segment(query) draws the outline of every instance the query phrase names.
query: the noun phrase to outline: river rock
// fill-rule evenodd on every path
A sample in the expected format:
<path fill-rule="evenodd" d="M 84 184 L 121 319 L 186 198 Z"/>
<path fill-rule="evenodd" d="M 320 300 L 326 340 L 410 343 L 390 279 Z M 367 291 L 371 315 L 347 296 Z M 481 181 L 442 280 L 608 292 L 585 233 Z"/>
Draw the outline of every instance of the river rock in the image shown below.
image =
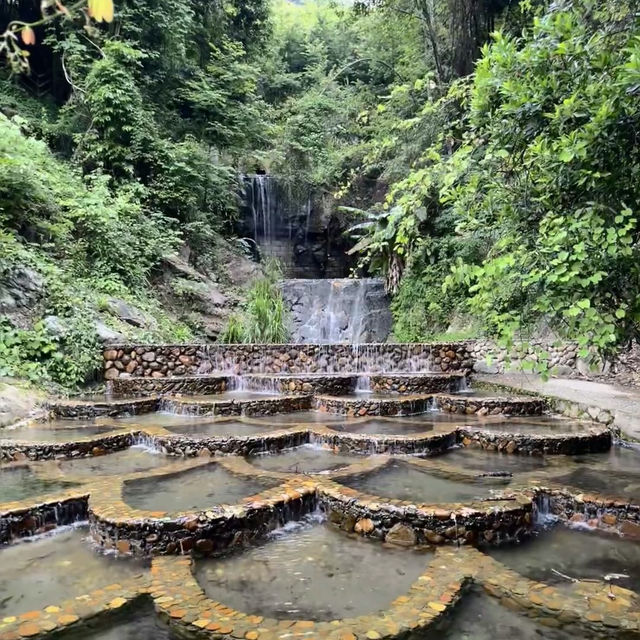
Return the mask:
<path fill-rule="evenodd" d="M 357 533 L 368 534 L 372 532 L 375 528 L 373 523 L 371 519 L 366 518 L 359 520 L 355 523 L 354 530 Z"/>
<path fill-rule="evenodd" d="M 385 541 L 391 544 L 408 547 L 416 545 L 416 534 L 413 528 L 407 525 L 400 523 L 396 523 L 389 531 L 386 536 Z"/>

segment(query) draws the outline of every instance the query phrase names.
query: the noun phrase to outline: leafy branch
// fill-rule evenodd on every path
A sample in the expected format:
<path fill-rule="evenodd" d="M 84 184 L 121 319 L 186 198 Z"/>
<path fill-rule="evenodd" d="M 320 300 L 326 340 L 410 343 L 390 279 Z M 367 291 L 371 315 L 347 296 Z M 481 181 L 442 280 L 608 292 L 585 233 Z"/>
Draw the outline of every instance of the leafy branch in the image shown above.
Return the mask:
<path fill-rule="evenodd" d="M 30 69 L 29 60 L 30 52 L 21 45 L 34 46 L 37 41 L 35 29 L 61 18 L 71 20 L 77 10 L 81 13 L 85 21 L 85 28 L 89 27 L 92 19 L 98 22 L 112 22 L 114 13 L 113 0 L 80 0 L 68 7 L 59 0 L 43 0 L 41 5 L 42 17 L 32 22 L 16 20 L 9 23 L 4 33 L 0 34 L 0 58 L 4 56 L 12 70 L 17 73 L 29 73 Z"/>

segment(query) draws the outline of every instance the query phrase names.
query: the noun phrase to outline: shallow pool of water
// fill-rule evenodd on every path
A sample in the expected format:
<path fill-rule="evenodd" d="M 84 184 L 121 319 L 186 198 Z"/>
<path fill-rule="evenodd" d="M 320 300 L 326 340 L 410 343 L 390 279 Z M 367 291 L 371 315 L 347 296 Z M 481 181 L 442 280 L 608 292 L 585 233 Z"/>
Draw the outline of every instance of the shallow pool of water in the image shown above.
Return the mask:
<path fill-rule="evenodd" d="M 55 421 L 17 427 L 0 429 L 0 439 L 21 440 L 32 442 L 72 442 L 82 438 L 104 434 L 117 429 L 113 426 L 100 426 L 90 422 L 64 420 L 66 421 Z"/>
<path fill-rule="evenodd" d="M 449 620 L 450 624 L 441 632 L 432 632 L 427 636 L 429 640 L 572 640 L 577 637 L 584 638 L 583 632 L 574 635 L 567 632 L 538 624 L 523 613 L 518 613 L 500 605 L 498 601 L 478 591 L 474 591 L 465 595 L 463 600 L 455 607 Z"/>
<path fill-rule="evenodd" d="M 211 464 L 204 467 L 157 478 L 145 478 L 126 482 L 123 491 L 123 498 L 125 502 L 135 508 L 152 511 L 179 512 L 199 510 L 222 504 L 237 504 L 245 498 L 254 495 L 277 485 L 278 481 L 264 481 L 233 474 L 217 464 Z"/>
<path fill-rule="evenodd" d="M 123 416 L 113 419 L 115 423 L 122 424 L 127 426 L 132 424 L 146 426 L 146 425 L 163 427 L 172 426 L 197 424 L 199 422 L 212 422 L 213 418 L 209 417 L 205 418 L 198 416 L 165 412 L 151 412 L 149 413 Z"/>
<path fill-rule="evenodd" d="M 372 542 L 356 536 L 352 537 L 321 524 L 306 524 L 290 526 L 273 534 L 266 543 L 242 553 L 221 559 L 196 561 L 196 578 L 209 597 L 237 610 L 271 617 L 319 620 L 328 620 L 370 614 L 386 609 L 396 597 L 405 593 L 426 568 L 430 555 L 423 552 L 384 548 L 377 542 Z"/>
<path fill-rule="evenodd" d="M 250 463 L 262 469 L 273 471 L 292 473 L 318 473 L 327 472 L 343 468 L 357 461 L 358 457 L 338 453 L 334 453 L 330 450 L 316 445 L 308 444 L 286 450 L 280 453 L 259 455 L 249 459 Z"/>
<path fill-rule="evenodd" d="M 83 595 L 93 590 L 132 578 L 145 570 L 145 565 L 142 561 L 127 557 L 102 554 L 95 549 L 87 539 L 88 530 L 84 528 L 59 529 L 54 533 L 13 544 L 0 548 L 0 614 L 14 615 L 56 604 L 68 599 Z"/>
<path fill-rule="evenodd" d="M 177 640 L 178 636 L 174 635 L 166 624 L 155 613 L 151 604 L 141 607 L 133 604 L 133 611 L 129 611 L 127 615 L 115 615 L 104 619 L 90 620 L 79 628 L 59 636 L 59 640 Z"/>
<path fill-rule="evenodd" d="M 485 422 L 473 423 L 467 421 L 465 416 L 461 416 L 460 423 L 467 424 L 474 428 L 509 433 L 533 433 L 537 434 L 560 433 L 575 433 L 584 432 L 589 429 L 585 424 L 580 422 L 544 416 L 527 418 L 513 418 L 505 417 L 504 421 L 496 422 L 489 421 Z"/>
<path fill-rule="evenodd" d="M 545 457 L 541 456 L 511 455 L 503 453 L 466 447 L 452 449 L 435 459 L 467 470 L 476 471 L 480 474 L 484 473 L 501 472 L 513 473 L 526 472 L 542 469 L 546 467 L 548 463 Z"/>
<path fill-rule="evenodd" d="M 317 411 L 309 410 L 311 411 L 301 411 L 262 417 L 251 418 L 251 421 L 267 423 L 274 425 L 311 424 L 316 423 L 345 422 L 344 416 Z"/>
<path fill-rule="evenodd" d="M 597 468 L 610 473 L 624 472 L 640 474 L 640 448 L 614 445 L 608 452 L 575 456 L 571 458 L 573 461 L 591 468 Z"/>
<path fill-rule="evenodd" d="M 136 400 L 141 400 L 140 396 L 114 394 L 79 394 L 81 395 L 71 396 L 67 398 L 63 398 L 60 400 L 65 401 L 83 403 L 105 403 L 117 401 Z"/>
<path fill-rule="evenodd" d="M 181 459 L 152 452 L 143 446 L 136 446 L 100 456 L 96 456 L 60 461 L 55 463 L 62 473 L 84 477 L 104 475 L 119 475 L 140 472 L 166 465 L 179 464 Z"/>
<path fill-rule="evenodd" d="M 479 479 L 477 483 L 467 483 L 451 480 L 429 472 L 429 470 L 401 461 L 394 460 L 382 469 L 340 480 L 340 484 L 374 495 L 389 498 L 427 504 L 458 502 L 468 502 L 477 499 L 488 498 L 491 494 L 491 488 L 496 489 L 505 485 L 492 479 L 488 482 Z"/>
<path fill-rule="evenodd" d="M 427 432 L 433 430 L 438 423 L 433 421 L 412 422 L 397 420 L 371 419 L 363 422 L 357 421 L 348 421 L 327 425 L 333 430 L 346 433 L 390 435 L 408 435 Z"/>
<path fill-rule="evenodd" d="M 18 501 L 50 493 L 61 492 L 74 486 L 75 485 L 60 479 L 53 480 L 40 478 L 28 467 L 19 467 L 15 468 L 0 468 L 0 503 Z M 3 568 L 0 563 L 0 570 Z"/>
<path fill-rule="evenodd" d="M 518 396 L 499 390 L 478 389 L 472 388 L 466 388 L 468 389 L 463 389 L 444 395 L 453 395 L 468 398 L 466 399 L 473 400 L 474 398 L 481 399 L 512 399 L 516 398 L 535 399 L 527 396 Z"/>
<path fill-rule="evenodd" d="M 281 394 L 271 392 L 249 391 L 229 391 L 219 394 L 195 395 L 184 396 L 179 399 L 183 401 L 205 402 L 222 401 L 226 402 L 231 401 L 237 401 L 260 400 L 277 397 L 280 397 Z"/>
<path fill-rule="evenodd" d="M 640 504 L 640 473 L 634 473 L 619 471 L 609 473 L 601 469 L 596 469 L 583 466 L 566 474 L 554 475 L 551 479 L 558 484 L 572 486 L 587 492 L 594 492 L 626 499 L 635 504 Z"/>
<path fill-rule="evenodd" d="M 553 569 L 573 578 L 601 580 L 606 573 L 621 573 L 629 575 L 629 579 L 619 580 L 616 584 L 640 593 L 640 545 L 615 535 L 609 536 L 590 531 L 582 531 L 558 526 L 541 532 L 529 540 L 521 543 L 485 549 L 491 556 L 517 572 L 534 580 L 556 585 L 569 586 L 570 582 L 554 573 Z"/>
<path fill-rule="evenodd" d="M 174 425 L 168 425 L 164 427 L 176 435 L 182 435 L 194 438 L 227 437 L 235 437 L 248 436 L 267 433 L 271 427 L 263 424 L 255 424 L 238 421 L 221 421 L 217 422 Z"/>

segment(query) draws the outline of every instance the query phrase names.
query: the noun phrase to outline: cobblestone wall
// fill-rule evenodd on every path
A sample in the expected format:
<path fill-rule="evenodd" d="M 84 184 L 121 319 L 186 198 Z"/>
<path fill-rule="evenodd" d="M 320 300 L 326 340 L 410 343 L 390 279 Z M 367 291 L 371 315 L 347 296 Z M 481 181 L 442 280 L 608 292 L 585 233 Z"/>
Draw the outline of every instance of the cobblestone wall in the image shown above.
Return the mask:
<path fill-rule="evenodd" d="M 232 374 L 291 373 L 416 372 L 436 372 L 463 371 L 471 369 L 473 362 L 466 343 L 435 344 L 382 344 L 357 345 L 341 344 L 316 345 L 312 344 L 250 345 L 115 345 L 103 351 L 104 365 L 104 377 L 108 380 L 125 377 L 140 377 L 161 378 L 171 376 L 191 376 L 216 372 Z"/>

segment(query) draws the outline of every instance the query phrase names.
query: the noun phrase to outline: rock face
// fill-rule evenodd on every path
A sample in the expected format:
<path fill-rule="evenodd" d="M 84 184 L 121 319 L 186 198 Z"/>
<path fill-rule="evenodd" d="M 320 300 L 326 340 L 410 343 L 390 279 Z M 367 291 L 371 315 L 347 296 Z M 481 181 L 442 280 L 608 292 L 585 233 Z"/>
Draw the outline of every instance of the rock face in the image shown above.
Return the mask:
<path fill-rule="evenodd" d="M 250 241 L 255 254 L 262 259 L 269 257 L 278 259 L 286 276 L 302 278 L 341 277 L 347 274 L 352 260 L 346 253 L 350 243 L 343 235 L 344 228 L 330 196 L 314 194 L 310 192 L 294 193 L 275 176 L 259 174 L 243 176 L 244 194 L 238 232 Z"/>
<path fill-rule="evenodd" d="M 44 281 L 41 275 L 29 267 L 21 266 L 13 269 L 6 274 L 0 282 L 0 313 L 4 314 L 21 313 L 27 312 L 35 306 L 42 296 L 44 285 Z"/>
<path fill-rule="evenodd" d="M 225 326 L 229 317 L 244 298 L 243 288 L 262 273 L 260 266 L 230 242 L 217 235 L 214 239 L 215 270 L 210 272 L 205 269 L 199 271 L 189 264 L 187 260 L 191 250 L 185 246 L 182 255 L 164 256 L 160 277 L 163 300 L 179 317 L 188 314 L 190 322 L 197 318 L 198 331 L 204 337 L 211 340 L 215 339 Z"/>
<path fill-rule="evenodd" d="M 298 343 L 335 343 L 344 342 L 355 344 L 370 342 L 384 342 L 390 333 L 392 321 L 388 298 L 381 279 L 362 279 L 308 280 L 301 279 L 285 280 L 282 284 L 283 297 L 290 313 L 292 341 Z"/>

